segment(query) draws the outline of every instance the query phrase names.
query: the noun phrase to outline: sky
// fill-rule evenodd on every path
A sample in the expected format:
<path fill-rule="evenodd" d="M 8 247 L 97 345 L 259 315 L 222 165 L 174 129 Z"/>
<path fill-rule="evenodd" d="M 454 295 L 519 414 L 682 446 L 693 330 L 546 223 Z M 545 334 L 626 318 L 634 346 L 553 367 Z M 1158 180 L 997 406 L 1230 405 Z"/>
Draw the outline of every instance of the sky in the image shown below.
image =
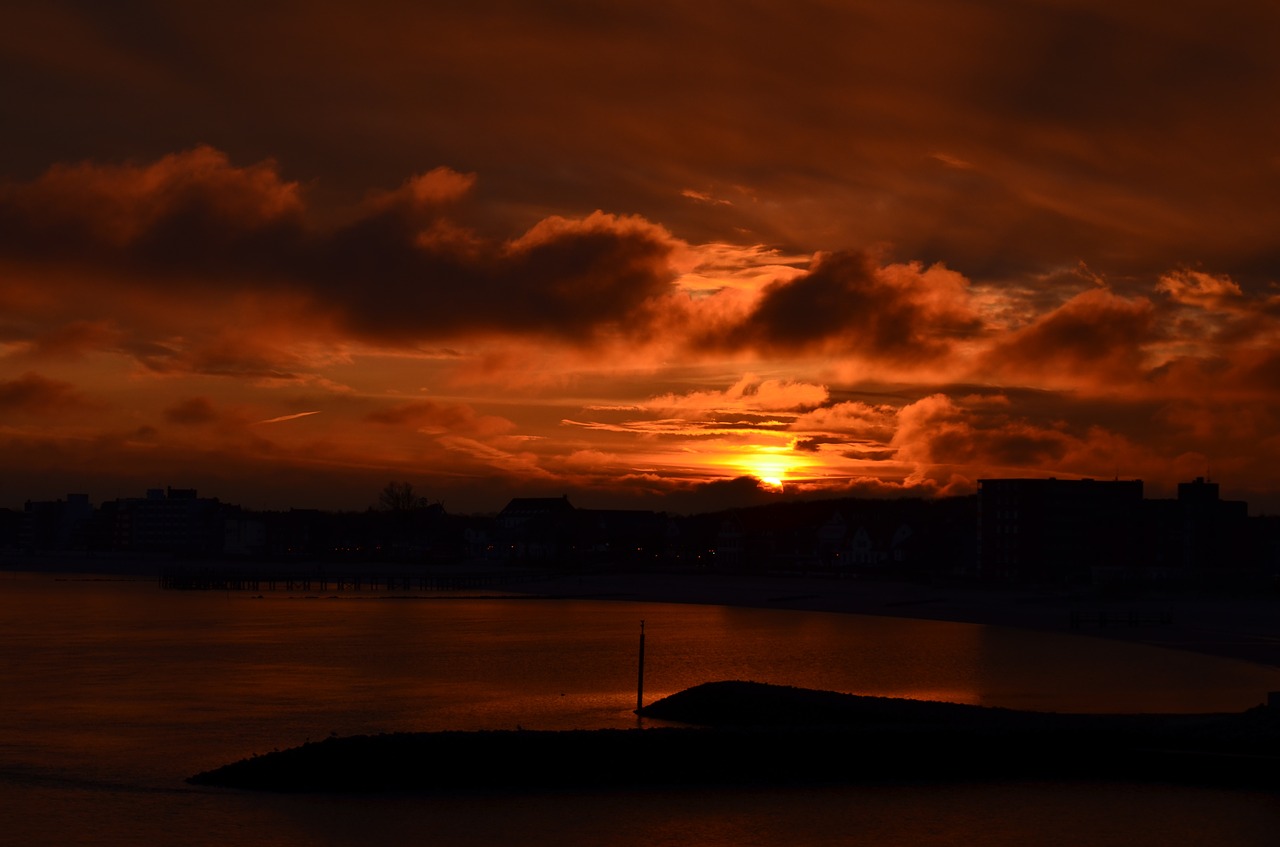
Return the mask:
<path fill-rule="evenodd" d="M 1172 497 L 1177 482 L 1206 475 L 1258 513 L 1280 509 L 1280 241 L 1280 6 L 1259 2 L 734 0 L 463 2 L 8 2 L 0 23 L 0 507 L 87 491 L 96 502 L 172 485 L 254 508 L 366 509 L 389 480 L 402 480 L 452 512 L 497 511 L 510 496 L 569 496 L 576 506 L 694 511 L 791 497 L 967 495 L 983 477 L 1140 478 L 1149 497 Z"/>

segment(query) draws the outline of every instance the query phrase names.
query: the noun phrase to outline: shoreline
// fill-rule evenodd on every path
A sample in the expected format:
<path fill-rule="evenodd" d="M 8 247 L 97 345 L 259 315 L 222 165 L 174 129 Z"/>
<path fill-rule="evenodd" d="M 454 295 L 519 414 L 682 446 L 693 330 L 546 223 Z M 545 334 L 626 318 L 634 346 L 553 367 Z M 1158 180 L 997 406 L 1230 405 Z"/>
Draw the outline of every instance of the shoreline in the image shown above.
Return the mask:
<path fill-rule="evenodd" d="M 997 586 L 955 582 L 922 583 L 824 576 L 711 574 L 671 572 L 597 572 L 569 575 L 530 574 L 524 581 L 517 570 L 498 588 L 467 592 L 468 599 L 509 598 L 584 600 L 688 604 L 879 616 L 976 624 L 1118 640 L 1250 662 L 1280 669 L 1280 593 L 1197 595 L 1154 587 L 1132 597 L 1120 597 L 1098 586 L 1061 587 Z M 17 560 L 0 557 L 1 571 L 44 574 L 54 578 L 120 578 L 155 579 L 172 560 L 108 556 Z M 448 595 L 417 595 L 396 593 L 380 595 L 403 598 L 445 599 Z M 475 566 L 457 566 L 436 569 L 443 573 L 468 573 Z M 510 569 L 488 567 L 485 572 L 505 575 Z M 354 590 L 338 594 L 372 597 Z M 1073 612 L 1083 617 L 1073 626 Z M 1098 617 L 1099 611 L 1106 614 L 1105 626 Z"/>
<path fill-rule="evenodd" d="M 1135 598 L 1118 598 L 1092 587 L 1051 589 L 935 583 L 927 584 L 819 577 L 668 574 L 585 574 L 506 588 L 510 593 L 571 599 L 690 604 L 895 617 L 986 625 L 1127 641 L 1280 667 L 1280 595 L 1196 597 L 1178 593 L 1151 591 Z M 1108 614 L 1105 626 L 1094 617 L 1100 611 Z M 1073 612 L 1087 617 L 1073 627 Z"/>

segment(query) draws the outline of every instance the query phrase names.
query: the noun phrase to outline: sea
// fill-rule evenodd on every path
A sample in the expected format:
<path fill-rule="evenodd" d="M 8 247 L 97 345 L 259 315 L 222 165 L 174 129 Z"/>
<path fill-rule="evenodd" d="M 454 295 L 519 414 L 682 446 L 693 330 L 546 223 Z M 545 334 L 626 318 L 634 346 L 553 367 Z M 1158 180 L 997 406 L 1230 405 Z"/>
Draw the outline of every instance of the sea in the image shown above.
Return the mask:
<path fill-rule="evenodd" d="M 0 571 L 0 845 L 155 845 L 298 847 L 305 845 L 644 845 L 1215 845 L 1273 845 L 1280 828 L 1280 795 L 1267 791 L 1124 782 L 1120 780 L 939 782 L 921 778 L 831 786 L 733 787 L 411 792 L 358 795 L 275 794 L 191 786 L 186 777 L 238 759 L 333 736 L 453 729 L 552 729 L 656 726 L 634 715 L 638 692 L 646 702 L 703 682 L 738 679 L 867 694 L 1063 712 L 1233 712 L 1257 705 L 1280 686 L 1280 670 L 1267 666 L 1097 638 L 924 620 L 695 605 L 398 593 L 162 590 L 149 578 Z M 644 622 L 643 691 L 638 659 Z"/>

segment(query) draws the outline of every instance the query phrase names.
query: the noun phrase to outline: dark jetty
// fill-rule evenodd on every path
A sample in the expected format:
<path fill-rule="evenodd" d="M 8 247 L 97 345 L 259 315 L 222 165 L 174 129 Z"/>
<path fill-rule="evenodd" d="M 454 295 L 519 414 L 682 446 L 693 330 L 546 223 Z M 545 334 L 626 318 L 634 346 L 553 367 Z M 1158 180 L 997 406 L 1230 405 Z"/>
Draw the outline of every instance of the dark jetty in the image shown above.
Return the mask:
<path fill-rule="evenodd" d="M 1087 715 L 1043 713 L 845 694 L 747 682 L 716 682 L 694 687 L 644 707 L 643 716 L 697 726 L 619 730 L 431 732 L 333 738 L 243 760 L 189 778 L 194 784 L 277 791 L 359 791 L 585 787 L 702 784 L 782 784 L 1047 778 L 1070 779 L 1148 780 L 1280 788 L 1280 710 L 1261 706 L 1241 713 L 1196 715 Z"/>

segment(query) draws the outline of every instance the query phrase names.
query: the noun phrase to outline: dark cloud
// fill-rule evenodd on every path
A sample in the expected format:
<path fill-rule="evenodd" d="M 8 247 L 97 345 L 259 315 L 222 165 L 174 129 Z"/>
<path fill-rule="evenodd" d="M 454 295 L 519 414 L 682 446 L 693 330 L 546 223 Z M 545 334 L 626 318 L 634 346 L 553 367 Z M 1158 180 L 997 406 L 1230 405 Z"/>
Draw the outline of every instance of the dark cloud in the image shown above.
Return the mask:
<path fill-rule="evenodd" d="M 300 237 L 303 208 L 297 185 L 280 180 L 275 163 L 268 161 L 247 167 L 234 167 L 223 152 L 203 146 L 181 153 L 167 155 L 149 164 L 101 165 L 97 164 L 55 165 L 33 182 L 5 187 L 0 193 L 0 247 L 8 258 L 93 264 L 105 270 L 144 271 L 166 275 L 168 285 L 226 271 L 250 271 L 272 260 Z"/>
<path fill-rule="evenodd" d="M 1146 298 L 1125 299 L 1100 288 L 1080 293 L 1058 308 L 995 344 L 983 361 L 983 372 L 1054 380 L 1059 377 L 1135 380 L 1145 369 L 1145 346 L 1160 336 L 1153 305 Z"/>
<path fill-rule="evenodd" d="M 765 504 L 777 500 L 778 492 L 768 487 L 757 478 L 750 476 L 741 476 L 736 478 L 697 484 L 667 493 L 664 498 L 667 508 L 675 512 L 694 513 L 717 511 Z"/>
<path fill-rule="evenodd" d="M 786 282 L 776 282 L 766 288 L 758 305 L 743 321 L 702 342 L 711 347 L 745 348 L 784 353 L 826 350 L 906 361 L 928 360 L 945 354 L 954 339 L 978 333 L 982 325 L 966 303 L 964 289 L 948 274 L 942 280 L 913 268 L 882 269 L 867 252 L 844 252 L 822 256 L 808 273 Z"/>
<path fill-rule="evenodd" d="M 403 342 L 431 338 L 515 331 L 585 344 L 601 334 L 641 333 L 654 317 L 653 300 L 671 292 L 674 277 L 667 261 L 675 243 L 663 229 L 642 220 L 596 213 L 580 219 L 549 217 L 516 239 L 494 243 L 447 221 L 439 209 L 468 191 L 475 178 L 440 168 L 409 181 L 402 189 L 371 197 L 354 221 L 327 230 L 308 224 L 296 185 L 284 182 L 271 161 L 244 168 L 233 166 L 223 153 L 204 147 L 147 165 L 54 167 L 37 181 L 8 189 L 0 198 L 0 250 L 9 260 L 92 266 L 98 274 L 128 276 L 169 292 L 176 286 L 247 292 L 263 289 L 310 296 L 317 307 L 362 337 Z"/>
<path fill-rule="evenodd" d="M 131 345 L 125 349 L 147 368 L 157 374 L 179 374 L 190 373 L 242 379 L 285 382 L 304 381 L 314 375 L 306 363 L 286 352 L 235 346 L 219 338 L 198 340 L 178 346 L 166 344 L 151 344 Z"/>
<path fill-rule="evenodd" d="M 899 425 L 891 442 L 897 448 L 897 457 L 928 465 L 1014 468 L 1037 467 L 1053 467 L 1081 442 L 1079 438 L 1061 429 L 1028 420 L 998 407 L 970 407 L 942 395 L 933 395 L 904 408 L 899 414 Z"/>
<path fill-rule="evenodd" d="M 171 423 L 182 425 L 198 425 L 212 422 L 218 419 L 217 411 L 211 400 L 205 397 L 192 397 L 175 404 L 164 410 L 165 419 Z"/>
<path fill-rule="evenodd" d="M 667 262 L 674 244 L 661 228 L 637 219 L 596 213 L 578 221 L 551 217 L 513 241 L 476 247 L 469 237 L 413 241 L 397 222 L 384 226 L 384 218 L 368 219 L 339 232 L 324 243 L 308 278 L 319 280 L 324 300 L 338 305 L 344 317 L 361 336 L 402 339 L 510 332 L 552 337 L 571 342 L 589 342 L 603 333 L 631 334 L 648 326 L 654 299 L 670 293 L 675 278 Z"/>
<path fill-rule="evenodd" d="M 810 453 L 817 453 L 826 447 L 839 448 L 839 455 L 846 458 L 867 461 L 891 461 L 897 456 L 896 450 L 872 443 L 856 443 L 835 436 L 813 436 L 815 437 L 798 438 L 790 444 L 793 450 Z"/>
<path fill-rule="evenodd" d="M 10 413 L 51 414 L 88 408 L 92 406 L 71 383 L 50 379 L 34 372 L 28 372 L 14 379 L 0 382 L 0 408 Z"/>

